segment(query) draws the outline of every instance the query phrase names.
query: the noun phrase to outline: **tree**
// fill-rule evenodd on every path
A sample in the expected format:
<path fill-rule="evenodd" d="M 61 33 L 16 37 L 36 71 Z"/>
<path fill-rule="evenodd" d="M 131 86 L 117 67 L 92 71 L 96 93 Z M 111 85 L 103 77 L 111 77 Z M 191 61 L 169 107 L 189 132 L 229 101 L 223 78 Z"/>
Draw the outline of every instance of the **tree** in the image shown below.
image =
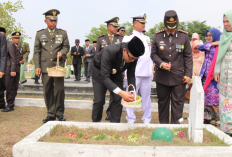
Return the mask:
<path fill-rule="evenodd" d="M 94 42 L 92 41 L 97 40 L 98 36 L 102 35 L 107 33 L 107 29 L 106 25 L 101 24 L 99 28 L 95 27 L 94 27 L 89 31 L 91 32 L 84 37 L 86 37 L 91 41 L 89 42 Z"/>
<path fill-rule="evenodd" d="M 0 3 L 0 26 L 5 28 L 8 35 L 8 38 L 10 38 L 10 34 L 14 32 L 12 31 L 16 31 L 16 30 L 21 32 L 24 39 L 29 38 L 28 35 L 25 34 L 25 31 L 23 31 L 23 28 L 20 23 L 16 23 L 16 22 L 15 18 L 12 17 L 13 13 L 14 13 L 21 9 L 24 9 L 21 0 L 18 0 L 18 1 L 13 4 L 13 3 L 9 1 L 7 2 Z"/>
<path fill-rule="evenodd" d="M 196 21 L 192 21 L 180 22 L 178 26 L 178 29 L 181 29 L 188 32 L 190 34 L 188 34 L 190 41 L 192 37 L 193 32 L 194 33 L 198 33 L 200 37 L 200 38 L 204 43 L 205 41 L 205 34 L 206 30 L 213 28 L 210 26 L 206 25 L 206 21 L 201 21 L 203 22 L 199 21 L 195 20 Z M 164 23 L 162 22 L 158 23 L 160 24 L 155 24 L 155 26 L 153 28 L 149 29 L 148 33 L 147 33 L 149 36 L 151 40 L 153 40 L 156 32 L 160 30 L 164 29 Z"/>
<path fill-rule="evenodd" d="M 132 33 L 134 26 L 133 28 L 133 24 L 127 21 L 127 22 L 124 23 L 119 26 L 121 26 L 125 27 L 125 34 L 129 34 Z"/>

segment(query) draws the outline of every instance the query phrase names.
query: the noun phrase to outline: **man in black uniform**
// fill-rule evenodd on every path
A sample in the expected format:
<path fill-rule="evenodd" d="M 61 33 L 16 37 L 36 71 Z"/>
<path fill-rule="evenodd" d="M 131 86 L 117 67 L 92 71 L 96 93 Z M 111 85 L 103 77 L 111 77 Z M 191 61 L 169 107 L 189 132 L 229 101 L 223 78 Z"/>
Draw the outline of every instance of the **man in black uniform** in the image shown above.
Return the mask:
<path fill-rule="evenodd" d="M 13 43 L 9 41 L 7 41 L 7 49 L 8 53 L 7 60 L 7 66 L 5 78 L 5 84 L 6 96 L 7 106 L 1 111 L 4 112 L 9 112 L 14 110 L 15 102 L 15 96 L 16 98 L 19 83 L 20 71 L 20 65 L 24 63 L 23 59 L 22 48 L 20 45 L 20 41 L 21 33 L 19 32 L 15 32 L 13 33 L 12 34 L 12 39 Z M 4 103 L 5 103 L 4 97 L 3 99 Z"/>
<path fill-rule="evenodd" d="M 134 37 L 129 43 L 122 43 L 108 46 L 95 56 L 93 59 L 91 67 L 93 87 L 94 93 L 94 100 L 92 112 L 92 122 L 100 122 L 102 118 L 103 106 L 105 103 L 105 96 L 107 89 L 112 93 L 112 97 L 111 112 L 110 122 L 114 122 L 119 123 L 120 121 L 122 111 L 121 98 L 128 101 L 133 101 L 133 95 L 125 91 L 121 90 L 123 87 L 123 79 L 122 74 L 127 68 L 127 76 L 129 84 L 133 84 L 135 87 L 135 69 L 137 62 L 138 57 L 144 54 L 144 50 L 145 50 L 144 46 L 142 42 L 138 37 Z"/>
<path fill-rule="evenodd" d="M 5 87 L 4 82 L 5 84 L 5 78 L 4 74 L 6 73 L 7 55 L 7 43 L 5 35 L 4 35 L 6 32 L 5 28 L 0 27 L 0 109 L 1 109 L 5 108 L 4 93 Z"/>
<path fill-rule="evenodd" d="M 192 75 L 192 69 L 193 65 L 192 54 L 190 43 L 187 32 L 180 30 L 176 31 L 179 22 L 178 17 L 175 11 L 171 10 L 165 13 L 164 21 L 165 29 L 157 32 L 153 41 L 152 46 L 151 58 L 156 65 L 156 73 L 155 78 L 157 89 L 158 104 L 159 116 L 159 120 L 161 124 L 169 124 L 169 114 L 170 98 L 171 100 L 171 124 L 179 124 L 178 120 L 182 117 L 183 110 L 185 97 L 185 87 L 187 82 L 188 84 Z"/>
<path fill-rule="evenodd" d="M 119 18 L 117 17 L 115 17 L 107 21 L 104 22 L 107 23 L 107 27 L 108 31 L 107 34 L 99 36 L 97 40 L 97 43 L 96 54 L 102 50 L 105 47 L 112 44 L 117 44 L 122 42 L 123 36 L 116 34 L 118 29 L 118 24 Z M 106 120 L 110 120 L 111 110 L 112 94 L 111 92 L 110 94 L 110 98 L 109 105 L 106 112 L 107 114 Z"/>
<path fill-rule="evenodd" d="M 83 56 L 85 54 L 84 51 L 83 47 L 79 46 L 80 41 L 79 39 L 75 39 L 75 47 L 74 45 L 71 49 L 71 54 L 73 57 L 73 61 L 74 73 L 76 80 L 73 81 L 80 81 L 81 79 L 81 68 L 82 60 L 81 56 Z"/>

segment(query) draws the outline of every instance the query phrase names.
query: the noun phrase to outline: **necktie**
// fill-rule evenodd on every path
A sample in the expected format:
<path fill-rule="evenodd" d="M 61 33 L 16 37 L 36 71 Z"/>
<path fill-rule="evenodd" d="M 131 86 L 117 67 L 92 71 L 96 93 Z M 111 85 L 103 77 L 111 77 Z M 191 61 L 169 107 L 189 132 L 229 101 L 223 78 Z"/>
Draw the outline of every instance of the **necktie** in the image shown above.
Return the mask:
<path fill-rule="evenodd" d="M 174 34 L 170 34 L 168 35 L 169 39 L 170 43 L 171 43 L 173 35 Z"/>
<path fill-rule="evenodd" d="M 113 38 L 112 34 L 111 36 L 110 34 L 110 42 L 112 45 Z"/>
<path fill-rule="evenodd" d="M 53 33 L 51 30 L 50 32 L 51 38 Z"/>

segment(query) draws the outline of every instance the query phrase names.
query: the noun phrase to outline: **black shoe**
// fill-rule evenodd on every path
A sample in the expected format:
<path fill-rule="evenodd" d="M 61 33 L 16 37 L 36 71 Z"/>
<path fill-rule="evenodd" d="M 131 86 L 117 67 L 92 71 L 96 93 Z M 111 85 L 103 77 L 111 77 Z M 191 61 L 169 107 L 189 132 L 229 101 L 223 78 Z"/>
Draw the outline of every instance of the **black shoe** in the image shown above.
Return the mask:
<path fill-rule="evenodd" d="M 53 121 L 57 118 L 48 116 L 44 119 L 43 118 L 43 123 L 45 123 L 49 121 Z"/>
<path fill-rule="evenodd" d="M 75 79 L 74 81 L 81 81 L 79 79 Z"/>
<path fill-rule="evenodd" d="M 41 84 L 38 82 L 34 82 L 34 84 L 39 84 L 37 85 Z"/>
<path fill-rule="evenodd" d="M 9 112 L 14 110 L 14 108 L 11 108 L 7 107 L 3 109 L 2 112 Z"/>
<path fill-rule="evenodd" d="M 23 81 L 20 83 L 23 84 L 27 82 L 27 80 Z"/>
<path fill-rule="evenodd" d="M 110 120 L 111 115 L 107 115 L 105 119 L 106 120 Z"/>
<path fill-rule="evenodd" d="M 88 79 L 83 80 L 86 81 L 88 81 Z"/>
<path fill-rule="evenodd" d="M 5 104 L 4 106 L 0 106 L 0 109 L 4 109 L 5 108 Z"/>
<path fill-rule="evenodd" d="M 35 78 L 30 78 L 33 79 L 35 80 Z"/>
<path fill-rule="evenodd" d="M 90 79 L 87 79 L 87 82 L 90 82 Z"/>
<path fill-rule="evenodd" d="M 62 115 L 60 116 L 55 116 L 57 117 L 59 121 L 66 121 L 66 118 Z"/>

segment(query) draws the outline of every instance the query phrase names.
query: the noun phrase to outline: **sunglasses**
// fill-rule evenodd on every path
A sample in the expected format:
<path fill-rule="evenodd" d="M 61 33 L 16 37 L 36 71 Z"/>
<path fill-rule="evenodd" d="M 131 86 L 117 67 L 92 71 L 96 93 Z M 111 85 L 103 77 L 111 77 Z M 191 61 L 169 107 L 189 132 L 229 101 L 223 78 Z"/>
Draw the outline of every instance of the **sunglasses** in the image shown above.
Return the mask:
<path fill-rule="evenodd" d="M 124 32 L 126 31 L 124 30 L 119 30 Z"/>
<path fill-rule="evenodd" d="M 20 37 L 14 37 L 14 39 L 20 39 Z"/>

